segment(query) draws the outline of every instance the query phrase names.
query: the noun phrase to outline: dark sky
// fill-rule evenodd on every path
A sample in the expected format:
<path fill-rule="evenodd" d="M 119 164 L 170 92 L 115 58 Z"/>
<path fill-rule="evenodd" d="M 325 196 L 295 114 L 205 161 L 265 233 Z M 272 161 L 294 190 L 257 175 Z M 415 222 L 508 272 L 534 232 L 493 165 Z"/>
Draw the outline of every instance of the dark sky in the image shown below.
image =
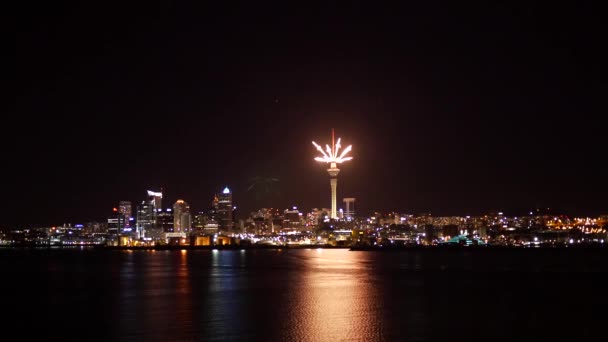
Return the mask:
<path fill-rule="evenodd" d="M 324 165 L 312 161 L 316 154 L 310 140 L 327 143 L 333 127 L 346 144 L 352 143 L 354 160 L 342 165 L 337 197 L 356 197 L 358 212 L 387 211 L 441 215 L 475 215 L 498 209 L 515 214 L 530 208 L 553 207 L 572 215 L 607 214 L 606 129 L 604 125 L 606 84 L 599 71 L 606 58 L 601 52 L 605 43 L 599 9 L 580 1 L 563 4 L 528 1 L 469 5 L 458 2 L 426 2 L 396 5 L 327 1 L 322 6 L 283 4 L 262 5 L 255 1 L 241 7 L 229 2 L 105 2 L 23 4 L 14 13 L 16 41 L 16 105 L 2 120 L 4 155 L 3 224 L 62 224 L 104 219 L 119 200 L 142 201 L 146 190 L 164 189 L 166 205 L 183 198 L 195 210 L 203 209 L 225 185 L 231 187 L 241 218 L 254 207 L 296 205 L 305 210 L 329 206 L 329 181 Z M 269 193 L 247 189 L 253 177 L 279 178 Z"/>

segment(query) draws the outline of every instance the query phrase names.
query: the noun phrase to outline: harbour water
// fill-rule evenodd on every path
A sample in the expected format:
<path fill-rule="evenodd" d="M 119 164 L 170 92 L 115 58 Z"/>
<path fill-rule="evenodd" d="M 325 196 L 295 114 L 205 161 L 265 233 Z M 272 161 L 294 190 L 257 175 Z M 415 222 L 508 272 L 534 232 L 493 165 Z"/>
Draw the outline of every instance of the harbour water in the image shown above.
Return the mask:
<path fill-rule="evenodd" d="M 329 249 L 206 250 L 142 251 L 79 249 L 0 249 L 3 336 L 19 336 L 18 340 L 191 341 L 422 341 L 475 340 L 484 341 L 595 340 L 607 331 L 608 249 L 559 249 L 537 250 L 531 249 L 479 250 L 466 248 L 445 250 L 438 249 L 383 252 Z"/>

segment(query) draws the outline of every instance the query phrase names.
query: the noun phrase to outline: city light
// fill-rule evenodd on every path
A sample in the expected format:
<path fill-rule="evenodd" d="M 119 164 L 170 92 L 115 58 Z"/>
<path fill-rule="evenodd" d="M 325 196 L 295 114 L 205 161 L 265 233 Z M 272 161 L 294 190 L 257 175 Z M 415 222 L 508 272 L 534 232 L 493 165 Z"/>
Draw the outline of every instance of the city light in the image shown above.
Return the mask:
<path fill-rule="evenodd" d="M 153 197 L 158 197 L 162 198 L 162 192 L 157 192 L 148 190 L 148 192 L 147 190 L 148 196 Z"/>

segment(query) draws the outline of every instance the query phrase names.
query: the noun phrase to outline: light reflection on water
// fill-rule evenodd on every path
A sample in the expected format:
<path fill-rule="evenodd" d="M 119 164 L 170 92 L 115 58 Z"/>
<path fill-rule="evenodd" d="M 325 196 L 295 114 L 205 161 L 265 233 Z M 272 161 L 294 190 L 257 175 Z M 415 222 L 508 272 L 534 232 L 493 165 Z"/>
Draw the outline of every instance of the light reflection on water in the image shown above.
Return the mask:
<path fill-rule="evenodd" d="M 377 290 L 368 279 L 367 266 L 364 262 L 369 254 L 361 253 L 346 253 L 342 250 L 332 250 L 320 250 L 313 253 L 304 253 L 302 272 L 297 289 L 294 293 L 294 300 L 289 302 L 289 314 L 286 321 L 289 326 L 284 329 L 285 335 L 285 340 L 330 341 L 350 341 L 354 340 L 373 341 L 381 339 L 382 335 L 381 327 L 377 320 L 380 312 Z"/>
<path fill-rule="evenodd" d="M 117 310 L 118 314 L 109 317 L 119 328 L 114 333 L 125 339 L 154 339 L 160 336 L 175 336 L 177 331 L 181 335 L 190 335 L 197 329 L 193 325 L 193 316 L 196 312 L 192 311 L 192 288 L 190 282 L 190 273 L 187 250 L 173 252 L 167 251 L 155 251 L 125 252 L 121 259 L 118 292 L 118 301 L 111 306 L 117 306 L 111 310 Z"/>
<path fill-rule="evenodd" d="M 443 340 L 465 336 L 469 340 L 519 340 L 521 336 L 536 340 L 559 339 L 585 340 L 600 332 L 606 319 L 607 298 L 601 294 L 608 285 L 605 275 L 608 270 L 607 253 L 594 251 L 565 254 L 558 251 L 533 252 L 521 251 L 413 251 L 394 253 L 353 252 L 343 249 L 280 250 L 112 251 L 0 251 L 0 265 L 4 275 L 0 284 L 5 310 L 12 310 L 7 327 L 13 326 L 24 334 L 63 339 L 67 330 L 73 335 L 102 340 L 190 341 L 252 340 L 275 341 L 392 341 Z M 566 300 L 564 289 L 576 294 L 576 300 Z M 10 317 L 21 318 L 11 324 Z M 579 328 L 564 331 L 563 327 Z"/>
<path fill-rule="evenodd" d="M 263 337 L 268 339 L 298 341 L 377 340 L 381 338 L 382 331 L 378 321 L 381 309 L 377 291 L 369 278 L 370 265 L 367 253 L 351 253 L 346 250 L 212 251 L 151 252 L 135 262 L 132 254 L 126 254 L 121 263 L 121 280 L 120 329 L 123 336 L 139 337 L 170 336 L 174 338 L 237 339 Z M 153 336 L 148 335 L 150 331 L 156 332 Z M 188 262 L 193 257 L 196 262 Z"/>

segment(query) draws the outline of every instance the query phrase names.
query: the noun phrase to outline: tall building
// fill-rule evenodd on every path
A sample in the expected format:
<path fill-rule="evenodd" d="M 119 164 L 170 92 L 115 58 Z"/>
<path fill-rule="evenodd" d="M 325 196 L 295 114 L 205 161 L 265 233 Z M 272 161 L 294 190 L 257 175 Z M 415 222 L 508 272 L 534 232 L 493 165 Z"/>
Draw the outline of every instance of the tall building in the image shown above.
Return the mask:
<path fill-rule="evenodd" d="M 207 221 L 206 216 L 204 211 L 200 211 L 193 216 L 192 225 L 193 230 L 202 231 L 205 225 L 206 221 Z"/>
<path fill-rule="evenodd" d="M 107 231 L 109 235 L 117 236 L 122 233 L 124 224 L 124 220 L 123 215 L 119 213 L 119 209 L 115 207 L 114 206 L 113 211 L 113 212 L 109 218 L 108 216 L 107 223 Z"/>
<path fill-rule="evenodd" d="M 157 224 L 159 228 L 160 233 L 158 234 L 161 236 L 165 236 L 162 234 L 167 233 L 172 233 L 175 231 L 174 227 L 175 221 L 174 216 L 171 209 L 166 209 L 166 211 L 161 211 L 157 213 Z"/>
<path fill-rule="evenodd" d="M 162 191 L 160 192 L 156 192 L 148 190 L 147 192 L 148 196 L 148 200 L 149 204 L 153 205 L 155 209 L 156 213 L 162 210 Z"/>
<path fill-rule="evenodd" d="M 192 216 L 190 212 L 185 212 L 181 214 L 180 221 L 182 232 L 187 233 L 191 232 L 192 230 Z"/>
<path fill-rule="evenodd" d="M 130 201 L 120 201 L 119 204 L 119 209 L 118 207 L 119 212 L 128 218 L 132 217 L 132 205 Z"/>
<path fill-rule="evenodd" d="M 159 238 L 162 231 L 158 221 L 158 214 L 162 209 L 162 192 L 156 192 L 148 190 L 147 193 L 147 200 L 141 202 L 141 204 L 137 207 L 136 230 L 136 236 L 139 238 Z"/>
<path fill-rule="evenodd" d="M 217 196 L 215 196 L 211 207 L 206 210 L 200 211 L 194 217 L 194 222 L 193 224 L 199 233 L 209 234 L 213 234 L 217 233 L 219 227 L 217 210 L 219 205 L 219 200 Z"/>
<path fill-rule="evenodd" d="M 296 229 L 301 229 L 303 226 L 303 215 L 295 206 L 291 208 L 293 209 L 288 209 L 284 210 L 283 215 L 283 225 L 282 223 L 283 228 Z"/>
<path fill-rule="evenodd" d="M 346 220 L 350 220 L 354 218 L 355 214 L 355 198 L 343 198 L 343 200 L 345 207 L 344 213 L 344 217 Z"/>
<path fill-rule="evenodd" d="M 133 228 L 132 225 L 132 218 L 133 220 L 132 211 L 132 206 L 130 201 L 120 201 L 119 204 L 118 210 L 118 214 L 121 215 L 122 226 L 122 233 L 131 233 Z"/>
<path fill-rule="evenodd" d="M 190 207 L 186 201 L 180 199 L 175 202 L 173 206 L 174 226 L 174 232 L 189 232 L 191 228 Z"/>
<path fill-rule="evenodd" d="M 337 165 L 344 162 L 352 159 L 352 157 L 345 157 L 352 150 L 352 145 L 349 146 L 341 152 L 339 153 L 341 146 L 339 137 L 336 143 L 333 128 L 332 129 L 332 146 L 326 145 L 326 150 L 324 150 L 317 144 L 313 140 L 313 144 L 317 149 L 318 151 L 322 153 L 322 157 L 316 157 L 315 160 L 320 162 L 329 163 L 330 167 L 327 171 L 330 177 L 331 199 L 331 206 L 330 219 L 337 219 L 337 177 L 340 171 Z"/>
<path fill-rule="evenodd" d="M 233 229 L 233 215 L 232 194 L 228 187 L 225 187 L 221 194 L 217 196 L 217 215 L 219 223 L 219 230 L 230 231 Z M 215 199 L 214 202 L 215 205 Z"/>
<path fill-rule="evenodd" d="M 214 210 L 216 214 L 217 212 L 217 210 L 219 206 L 219 199 L 217 195 L 215 195 L 213 200 L 212 203 L 212 210 Z"/>
<path fill-rule="evenodd" d="M 136 225 L 136 234 L 137 238 L 151 238 L 155 237 L 156 224 L 156 213 L 155 209 L 153 205 L 146 201 L 142 201 L 142 203 L 137 206 Z"/>

